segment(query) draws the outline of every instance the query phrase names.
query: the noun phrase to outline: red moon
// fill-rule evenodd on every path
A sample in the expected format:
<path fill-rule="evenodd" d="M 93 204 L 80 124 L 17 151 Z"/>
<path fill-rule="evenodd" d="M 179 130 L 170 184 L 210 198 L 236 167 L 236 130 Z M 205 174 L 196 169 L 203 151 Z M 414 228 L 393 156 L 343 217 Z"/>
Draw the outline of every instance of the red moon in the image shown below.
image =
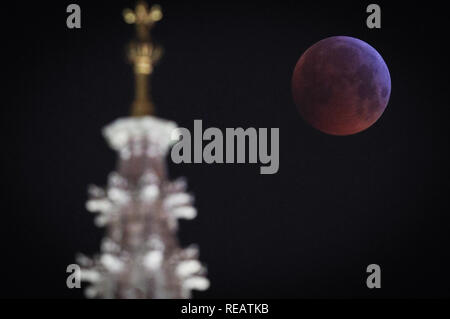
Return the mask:
<path fill-rule="evenodd" d="M 368 128 L 376 122 L 385 110 L 390 96 L 391 82 L 389 71 L 382 57 L 375 49 L 365 42 L 355 38 L 343 36 L 336 36 L 324 39 L 311 46 L 301 57 L 296 64 L 292 79 L 292 90 L 294 102 L 297 106 L 302 117 L 315 128 L 325 133 L 333 135 L 351 135 L 362 131 Z"/>

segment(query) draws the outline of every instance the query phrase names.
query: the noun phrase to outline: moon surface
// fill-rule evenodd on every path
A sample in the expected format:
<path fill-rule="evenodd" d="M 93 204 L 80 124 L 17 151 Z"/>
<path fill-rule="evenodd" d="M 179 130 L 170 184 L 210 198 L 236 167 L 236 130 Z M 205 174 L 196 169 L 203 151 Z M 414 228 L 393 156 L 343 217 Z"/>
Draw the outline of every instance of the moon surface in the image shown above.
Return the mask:
<path fill-rule="evenodd" d="M 375 49 L 365 42 L 355 38 L 343 36 L 336 36 L 324 39 L 311 46 L 299 59 L 294 70 L 292 80 L 292 90 L 294 102 L 297 106 L 302 117 L 315 128 L 325 133 L 335 135 L 351 135 L 362 131 L 368 128 L 378 120 L 386 108 L 391 93 L 391 81 L 389 71 L 382 57 Z"/>

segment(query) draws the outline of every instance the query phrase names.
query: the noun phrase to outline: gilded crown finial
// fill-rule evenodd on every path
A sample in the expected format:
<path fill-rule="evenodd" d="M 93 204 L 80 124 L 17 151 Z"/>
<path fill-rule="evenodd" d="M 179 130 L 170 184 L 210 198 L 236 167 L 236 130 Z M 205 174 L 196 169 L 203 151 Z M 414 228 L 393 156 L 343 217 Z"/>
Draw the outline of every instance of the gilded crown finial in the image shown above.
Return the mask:
<path fill-rule="evenodd" d="M 155 22 L 160 21 L 163 16 L 162 11 L 160 6 L 156 4 L 152 5 L 150 9 L 148 9 L 148 5 L 143 1 L 138 1 L 134 10 L 129 9 L 125 9 L 123 13 L 124 19 L 126 23 L 131 24 L 135 24 L 138 34 L 138 40 L 146 40 L 149 35 L 149 30 L 154 26 Z"/>
<path fill-rule="evenodd" d="M 159 59 L 162 53 L 162 49 L 154 44 L 151 38 L 150 31 L 156 22 L 161 20 L 163 15 L 160 5 L 154 4 L 149 10 L 147 4 L 143 1 L 138 1 L 134 10 L 126 9 L 123 12 L 125 22 L 129 24 L 135 24 L 136 28 L 136 39 L 129 44 L 128 55 L 129 61 L 133 64 L 136 82 L 136 87 L 135 98 L 132 107 L 132 116 L 140 116 L 149 115 L 154 113 L 154 106 L 149 93 L 148 76 L 153 72 L 153 66 Z"/>

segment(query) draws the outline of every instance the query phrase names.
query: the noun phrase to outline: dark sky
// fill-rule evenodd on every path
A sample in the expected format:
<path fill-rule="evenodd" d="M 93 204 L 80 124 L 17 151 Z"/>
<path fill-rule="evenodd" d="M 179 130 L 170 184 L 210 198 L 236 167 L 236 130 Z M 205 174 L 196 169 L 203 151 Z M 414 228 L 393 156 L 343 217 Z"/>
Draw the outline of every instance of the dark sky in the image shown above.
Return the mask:
<path fill-rule="evenodd" d="M 200 258 L 208 267 L 211 288 L 195 297 L 450 297 L 450 282 L 447 136 L 448 76 L 444 41 L 448 37 L 438 5 L 415 7 L 408 3 L 378 2 L 382 9 L 382 30 L 369 30 L 365 24 L 367 2 L 329 4 L 322 1 L 257 2 L 172 1 L 162 4 L 165 16 L 154 30 L 155 39 L 165 47 L 165 54 L 153 75 L 154 98 L 159 116 L 176 121 L 182 127 L 193 128 L 193 119 L 203 119 L 203 127 L 280 127 L 280 171 L 274 175 L 259 175 L 259 164 L 169 164 L 171 176 L 187 176 L 190 191 L 195 194 L 199 216 L 194 221 L 182 222 L 179 235 L 183 244 L 197 243 L 200 247 Z M 2 275 L 0 297 L 83 297 L 81 290 L 70 290 L 65 286 L 67 265 L 73 263 L 76 252 L 92 254 L 98 251 L 103 232 L 93 225 L 93 216 L 84 209 L 87 184 L 105 185 L 107 175 L 115 166 L 115 153 L 108 148 L 100 133 L 101 128 L 118 117 L 127 115 L 133 95 L 133 80 L 130 66 L 126 64 L 124 47 L 133 35 L 133 28 L 122 21 L 121 9 L 134 5 L 132 1 L 30 1 L 25 4 L 9 4 L 3 11 L 7 17 L 3 22 L 6 80 L 4 84 L 1 123 L 3 143 L 2 168 L 1 234 L 3 242 L 0 260 Z M 383 116 L 367 131 L 348 137 L 330 136 L 314 130 L 301 119 L 292 101 L 290 87 L 292 72 L 297 60 L 308 47 L 326 37 L 336 35 L 353 36 L 365 41 L 378 50 L 389 67 L 392 83 L 391 99 Z M 66 5 L 77 2 L 82 8 L 82 30 L 69 30 L 66 26 Z M 375 291 L 366 288 L 366 266 L 373 263 L 380 264 L 382 271 L 382 288 Z"/>

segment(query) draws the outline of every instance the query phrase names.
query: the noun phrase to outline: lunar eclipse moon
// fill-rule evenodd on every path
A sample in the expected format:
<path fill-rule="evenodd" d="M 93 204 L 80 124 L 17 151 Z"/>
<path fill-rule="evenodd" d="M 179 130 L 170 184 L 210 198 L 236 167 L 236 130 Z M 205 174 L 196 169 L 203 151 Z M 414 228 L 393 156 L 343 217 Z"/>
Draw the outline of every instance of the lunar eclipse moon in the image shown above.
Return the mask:
<path fill-rule="evenodd" d="M 292 80 L 292 90 L 294 102 L 297 106 L 302 117 L 311 125 L 322 132 L 333 135 L 351 135 L 362 131 L 368 128 L 378 120 L 386 108 L 390 96 L 391 82 L 389 71 L 382 57 L 375 49 L 365 42 L 355 38 L 344 36 L 335 36 L 321 40 L 309 48 L 299 59 L 294 70 Z"/>

